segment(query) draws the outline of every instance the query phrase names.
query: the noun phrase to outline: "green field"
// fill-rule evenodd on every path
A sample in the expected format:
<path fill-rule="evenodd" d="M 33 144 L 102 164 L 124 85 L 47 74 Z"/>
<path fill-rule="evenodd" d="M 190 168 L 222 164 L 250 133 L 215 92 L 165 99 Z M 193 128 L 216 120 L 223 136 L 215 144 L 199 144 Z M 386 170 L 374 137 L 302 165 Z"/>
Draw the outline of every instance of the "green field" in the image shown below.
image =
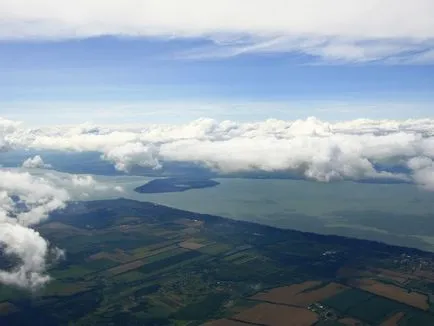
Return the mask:
<path fill-rule="evenodd" d="M 343 314 L 346 314 L 350 308 L 359 306 L 372 299 L 374 295 L 367 292 L 356 289 L 349 289 L 334 296 L 322 301 L 322 303 L 329 307 L 330 307 Z"/>

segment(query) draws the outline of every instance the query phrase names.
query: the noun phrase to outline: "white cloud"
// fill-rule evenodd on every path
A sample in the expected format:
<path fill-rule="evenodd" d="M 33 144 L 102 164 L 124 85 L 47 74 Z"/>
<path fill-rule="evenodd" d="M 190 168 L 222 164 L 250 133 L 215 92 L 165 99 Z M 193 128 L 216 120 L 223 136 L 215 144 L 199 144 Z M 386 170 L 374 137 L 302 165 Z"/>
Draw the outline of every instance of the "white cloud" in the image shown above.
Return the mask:
<path fill-rule="evenodd" d="M 208 40 L 215 45 L 211 48 L 195 49 L 190 55 L 198 57 L 217 56 L 229 56 L 252 52 L 302 52 L 330 60 L 363 62 L 391 58 L 412 57 L 421 54 L 420 60 L 431 60 L 432 56 L 421 53 L 433 50 L 434 30 L 434 21 L 432 17 L 434 2 L 430 0 L 364 0 L 252 0 L 248 2 L 240 0 L 182 0 L 127 0 L 123 1 L 83 0 L 70 1 L 42 0 L 36 2 L 29 0 L 1 0 L 0 5 L 0 39 L 49 39 L 82 38 L 105 35 L 176 38 L 194 37 Z"/>
<path fill-rule="evenodd" d="M 232 121 L 219 122 L 209 119 L 199 119 L 187 124 L 177 125 L 161 125 L 155 124 L 133 129 L 100 127 L 87 125 L 33 129 L 20 128 L 12 131 L 7 135 L 9 142 L 16 147 L 101 152 L 102 158 L 114 163 L 118 170 L 127 171 L 136 165 L 146 167 L 159 168 L 169 161 L 193 162 L 224 173 L 257 171 L 268 172 L 286 172 L 314 180 L 325 182 L 336 180 L 392 179 L 404 181 L 412 181 L 429 189 L 430 179 L 423 176 L 421 169 L 414 166 L 416 158 L 423 157 L 429 160 L 434 160 L 434 120 L 429 119 L 400 121 L 392 120 L 370 120 L 364 119 L 334 123 L 330 123 L 313 118 L 292 121 L 270 120 L 252 123 L 239 123 Z M 378 166 L 406 166 L 414 172 L 410 173 L 385 172 Z M 88 183 L 86 179 L 80 183 Z"/>
<path fill-rule="evenodd" d="M 34 156 L 27 159 L 22 163 L 22 167 L 24 168 L 33 169 L 39 168 L 37 169 L 50 168 L 53 167 L 49 164 L 44 163 L 43 159 L 38 155 Z"/>
<path fill-rule="evenodd" d="M 61 250 L 52 246 L 37 232 L 31 228 L 47 219 L 50 212 L 64 207 L 66 202 L 72 198 L 77 199 L 83 199 L 87 197 L 89 192 L 108 190 L 107 187 L 99 184 L 90 176 L 65 175 L 61 176 L 51 173 L 36 175 L 26 172 L 0 169 L 0 246 L 6 255 L 11 255 L 19 259 L 19 263 L 11 270 L 0 270 L 0 282 L 25 288 L 35 289 L 45 284 L 51 279 L 46 273 L 47 260 L 59 258 L 62 254 Z"/>
<path fill-rule="evenodd" d="M 408 165 L 411 170 L 412 168 L 413 178 L 416 183 L 423 187 L 427 190 L 434 191 L 434 164 L 433 160 L 427 157 L 415 157 L 408 161 Z"/>
<path fill-rule="evenodd" d="M 18 224 L 4 223 L 0 223 L 0 238 L 3 245 L 5 254 L 10 255 L 15 255 L 23 262 L 11 271 L 0 270 L 0 282 L 3 283 L 32 289 L 40 287 L 49 281 L 50 277 L 45 273 L 46 263 L 46 257 L 49 251 L 49 243 L 41 237 L 38 232 Z"/>
<path fill-rule="evenodd" d="M 5 119 L 4 119 L 0 117 L 0 152 L 3 151 L 10 149 L 10 145 L 7 139 L 6 140 L 7 135 L 13 133 L 21 123 L 13 121 Z"/>
<path fill-rule="evenodd" d="M 152 145 L 145 145 L 138 142 L 132 143 L 127 143 L 123 145 L 115 147 L 111 149 L 104 153 L 103 158 L 114 163 L 117 170 L 128 172 L 134 165 L 146 167 L 160 168 L 161 166 L 156 157 L 157 152 L 156 148 Z"/>

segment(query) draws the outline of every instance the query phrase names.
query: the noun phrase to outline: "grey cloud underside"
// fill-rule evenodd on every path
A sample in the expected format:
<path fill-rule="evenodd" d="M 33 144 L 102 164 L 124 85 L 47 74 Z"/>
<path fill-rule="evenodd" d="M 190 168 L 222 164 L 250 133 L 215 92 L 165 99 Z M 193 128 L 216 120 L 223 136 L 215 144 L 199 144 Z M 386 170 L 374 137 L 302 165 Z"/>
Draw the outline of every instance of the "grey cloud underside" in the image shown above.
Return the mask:
<path fill-rule="evenodd" d="M 434 171 L 434 120 L 408 120 L 404 121 L 384 120 L 358 120 L 335 123 L 328 123 L 312 117 L 305 120 L 289 121 L 273 120 L 251 123 L 239 123 L 231 121 L 218 122 L 210 119 L 200 119 L 184 125 L 145 125 L 140 129 L 129 129 L 124 127 L 116 129 L 86 124 L 73 127 L 57 127 L 45 129 L 27 129 L 22 126 L 16 126 L 4 133 L 3 142 L 17 148 L 86 152 L 91 151 L 100 152 L 103 159 L 113 163 L 117 170 L 128 171 L 135 166 L 159 169 L 169 162 L 190 162 L 201 165 L 222 174 L 253 172 L 273 173 L 278 172 L 286 172 L 296 176 L 323 182 L 342 180 L 392 180 L 415 183 L 427 189 L 434 189 L 434 181 L 431 176 Z M 381 166 L 399 167 L 399 169 L 382 169 Z"/>

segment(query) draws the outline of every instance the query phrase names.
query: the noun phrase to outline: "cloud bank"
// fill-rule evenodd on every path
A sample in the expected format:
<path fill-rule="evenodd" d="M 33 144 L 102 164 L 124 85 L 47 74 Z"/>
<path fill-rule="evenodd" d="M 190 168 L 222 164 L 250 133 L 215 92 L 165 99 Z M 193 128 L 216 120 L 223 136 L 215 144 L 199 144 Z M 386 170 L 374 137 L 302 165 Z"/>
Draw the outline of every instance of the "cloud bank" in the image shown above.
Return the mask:
<path fill-rule="evenodd" d="M 91 151 L 100 152 L 102 159 L 112 162 L 117 169 L 127 172 L 136 166 L 158 169 L 168 162 L 188 162 L 198 164 L 223 174 L 246 172 L 282 172 L 301 177 L 322 182 L 345 180 L 391 180 L 415 183 L 427 189 L 434 189 L 434 181 L 432 177 L 434 153 L 434 119 L 400 121 L 390 120 L 359 120 L 331 123 L 312 118 L 293 121 L 272 120 L 250 123 L 239 123 L 232 121 L 217 121 L 209 119 L 202 119 L 181 125 L 147 125 L 142 128 L 112 128 L 86 124 L 73 127 L 58 127 L 38 129 L 15 128 L 5 135 L 4 142 L 17 148 L 27 148 L 45 150 L 78 151 L 84 152 Z"/>
<path fill-rule="evenodd" d="M 290 52 L 307 54 L 334 61 L 366 62 L 386 59 L 390 62 L 426 63 L 434 61 L 434 22 L 431 14 L 434 10 L 434 3 L 430 0 L 368 0 L 364 1 L 354 0 L 252 0 L 248 2 L 237 0 L 204 1 L 196 0 L 128 0 L 124 1 L 82 0 L 71 1 L 41 0 L 36 3 L 30 0 L 2 0 L 0 4 L 0 38 L 5 40 L 18 39 L 48 39 L 83 38 L 107 35 L 141 37 L 158 37 L 168 39 L 192 38 L 206 40 L 210 45 L 187 51 L 183 56 L 193 58 L 224 57 L 256 52 Z"/>

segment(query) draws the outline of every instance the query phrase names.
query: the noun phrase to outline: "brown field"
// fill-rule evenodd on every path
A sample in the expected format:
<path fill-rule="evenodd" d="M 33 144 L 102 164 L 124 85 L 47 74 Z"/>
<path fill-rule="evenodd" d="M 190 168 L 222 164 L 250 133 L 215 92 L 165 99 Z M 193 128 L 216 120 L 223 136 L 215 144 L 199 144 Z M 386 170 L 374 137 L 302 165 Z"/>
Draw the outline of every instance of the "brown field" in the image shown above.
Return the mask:
<path fill-rule="evenodd" d="M 100 252 L 95 254 L 88 257 L 90 260 L 107 259 L 117 262 L 121 263 L 125 263 L 134 259 L 134 258 L 127 254 L 123 251 L 119 249 L 116 249 L 115 251 L 111 253 L 107 252 Z"/>
<path fill-rule="evenodd" d="M 295 284 L 288 286 L 276 288 L 269 291 L 265 293 L 261 293 L 254 296 L 253 299 L 259 299 L 258 296 L 268 295 L 269 294 L 273 294 L 280 297 L 280 296 L 284 297 L 285 296 L 293 296 L 303 291 L 318 285 L 322 283 L 319 281 L 308 281 L 301 283 Z"/>
<path fill-rule="evenodd" d="M 362 279 L 355 282 L 355 286 L 359 287 L 359 288 L 364 290 L 375 294 L 381 296 L 404 303 L 408 305 L 422 309 L 427 310 L 429 309 L 428 299 L 427 296 L 420 293 L 414 292 L 408 293 L 405 289 L 392 285 L 386 284 L 372 280 L 366 279 Z"/>
<path fill-rule="evenodd" d="M 146 248 L 139 248 L 135 250 L 134 251 L 134 259 L 137 259 L 144 258 L 160 254 L 161 253 L 168 251 L 173 250 L 178 247 L 175 245 L 170 246 L 164 247 L 150 251 L 145 247 Z"/>
<path fill-rule="evenodd" d="M 400 312 L 395 314 L 388 319 L 382 323 L 381 324 L 380 326 L 398 326 L 399 321 L 403 318 L 405 314 L 402 312 Z"/>
<path fill-rule="evenodd" d="M 135 261 L 117 266 L 114 267 L 108 270 L 106 271 L 113 276 L 116 275 L 130 271 L 138 268 L 145 264 L 145 261 L 143 260 L 139 260 Z"/>
<path fill-rule="evenodd" d="M 347 317 L 348 318 L 343 318 L 339 320 L 338 321 L 343 324 L 347 326 L 358 326 L 362 325 L 362 322 L 356 319 L 351 318 Z"/>
<path fill-rule="evenodd" d="M 110 253 L 106 252 L 99 252 L 97 253 L 92 255 L 88 257 L 89 260 L 93 260 L 106 259 L 110 259 Z"/>
<path fill-rule="evenodd" d="M 309 326 L 318 321 L 318 316 L 313 312 L 303 308 L 291 307 L 266 303 L 262 303 L 254 307 L 244 311 L 232 318 L 234 319 L 250 323 L 261 324 L 272 326 Z"/>
<path fill-rule="evenodd" d="M 198 242 L 189 241 L 185 241 L 180 243 L 179 242 L 179 246 L 186 249 L 195 250 L 199 249 L 205 246 L 204 244 L 196 243 Z"/>
<path fill-rule="evenodd" d="M 247 326 L 246 323 L 244 323 L 227 319 L 219 319 L 221 320 L 217 320 L 205 323 L 203 326 Z"/>
<path fill-rule="evenodd" d="M 417 279 L 417 277 L 408 274 L 386 269 L 377 269 L 372 271 L 379 276 L 381 276 L 392 280 L 400 283 L 404 283 L 408 281 L 410 279 Z"/>
<path fill-rule="evenodd" d="M 313 281 L 311 282 L 307 282 L 286 287 L 277 288 L 265 293 L 259 293 L 252 297 L 252 299 L 276 303 L 294 305 L 303 307 L 312 303 L 323 300 L 340 292 L 348 288 L 343 285 L 335 283 L 331 283 L 321 288 L 310 291 L 308 289 L 320 284 L 320 282 Z"/>
<path fill-rule="evenodd" d="M 18 310 L 18 308 L 14 305 L 12 303 L 6 302 L 2 302 L 4 303 L 0 303 L 0 316 L 2 315 L 6 315 L 11 313 L 19 311 Z"/>

